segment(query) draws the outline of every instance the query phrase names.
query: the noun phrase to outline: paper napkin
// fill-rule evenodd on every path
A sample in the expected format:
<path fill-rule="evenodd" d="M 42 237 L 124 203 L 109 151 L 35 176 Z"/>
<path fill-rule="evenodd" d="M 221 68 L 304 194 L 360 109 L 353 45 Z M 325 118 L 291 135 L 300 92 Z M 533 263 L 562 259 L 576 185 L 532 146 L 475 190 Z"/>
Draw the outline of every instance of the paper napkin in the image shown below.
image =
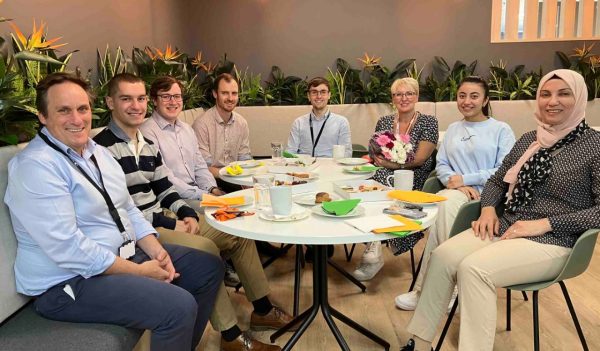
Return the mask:
<path fill-rule="evenodd" d="M 417 191 L 393 190 L 388 193 L 388 196 L 394 199 L 411 203 L 434 203 L 444 201 L 448 198 L 441 196 L 421 191 Z"/>
<path fill-rule="evenodd" d="M 375 171 L 383 167 L 371 166 L 373 165 L 368 165 L 366 166 L 358 166 L 358 170 L 361 171 Z"/>
<path fill-rule="evenodd" d="M 363 217 L 347 220 L 344 222 L 364 232 L 369 232 L 382 233 L 404 231 L 412 231 L 422 229 L 422 227 L 417 223 L 404 217 L 397 215 L 390 215 L 382 214 L 373 216 Z"/>
<path fill-rule="evenodd" d="M 322 203 L 322 209 L 327 213 L 338 216 L 342 216 L 347 214 L 354 210 L 358 204 L 362 199 L 350 199 L 348 200 L 343 200 L 327 202 Z"/>
<path fill-rule="evenodd" d="M 298 156 L 289 152 L 285 151 L 283 151 L 282 154 L 283 157 L 288 158 L 298 158 Z"/>
<path fill-rule="evenodd" d="M 231 206 L 242 205 L 245 203 L 245 199 L 243 196 L 235 197 L 218 197 L 213 195 L 207 194 L 203 194 L 202 199 L 200 205 L 206 207 L 216 207 Z"/>

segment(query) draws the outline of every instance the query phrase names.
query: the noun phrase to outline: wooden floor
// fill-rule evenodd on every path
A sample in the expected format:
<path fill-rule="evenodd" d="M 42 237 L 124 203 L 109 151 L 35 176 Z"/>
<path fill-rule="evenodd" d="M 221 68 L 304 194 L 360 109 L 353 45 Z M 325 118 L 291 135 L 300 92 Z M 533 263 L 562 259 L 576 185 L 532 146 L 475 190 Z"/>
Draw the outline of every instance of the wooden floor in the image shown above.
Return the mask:
<path fill-rule="evenodd" d="M 397 351 L 409 336 L 405 331 L 405 327 L 413 313 L 394 308 L 394 297 L 400 293 L 406 292 L 411 282 L 410 257 L 408 253 L 395 257 L 385 250 L 385 266 L 373 280 L 367 283 L 367 292 L 363 293 L 333 270 L 329 270 L 329 291 L 331 305 L 390 342 L 392 351 Z M 586 337 L 590 350 L 600 350 L 600 241 L 595 247 L 595 256 L 586 273 L 566 283 Z M 559 286 L 555 285 L 540 292 L 540 337 L 542 350 L 577 350 L 582 349 Z M 498 317 L 494 350 L 502 351 L 533 350 L 532 329 L 532 302 L 524 302 L 520 293 L 512 293 L 512 332 L 505 331 L 505 290 L 499 290 Z M 289 311 L 292 309 L 294 249 L 266 270 L 270 283 L 272 299 Z M 339 346 L 320 314 L 295 346 L 294 350 L 339 350 Z M 384 350 L 377 345 L 340 322 L 338 326 L 352 350 Z M 247 330 L 252 307 L 243 294 L 228 289 L 238 312 L 240 327 Z M 307 265 L 302 274 L 301 311 L 310 306 L 312 297 L 312 281 L 311 266 Z M 198 350 L 219 351 L 220 335 L 208 326 Z M 457 350 L 458 334 L 460 314 L 454 320 L 442 350 Z M 352 263 L 346 263 L 343 254 L 343 247 L 338 245 L 335 254 L 335 261 L 352 271 L 365 246 L 359 244 Z M 267 342 L 270 332 L 253 333 L 256 338 Z M 419 257 L 425 241 L 421 240 L 415 251 Z M 277 344 L 283 346 L 291 333 L 277 340 Z"/>

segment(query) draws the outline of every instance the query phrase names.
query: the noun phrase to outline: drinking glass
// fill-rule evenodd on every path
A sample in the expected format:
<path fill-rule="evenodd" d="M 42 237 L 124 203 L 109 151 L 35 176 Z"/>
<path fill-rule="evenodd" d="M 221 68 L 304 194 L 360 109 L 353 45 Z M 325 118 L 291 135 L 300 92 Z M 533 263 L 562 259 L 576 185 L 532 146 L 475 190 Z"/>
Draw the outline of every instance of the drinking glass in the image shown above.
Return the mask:
<path fill-rule="evenodd" d="M 278 163 L 279 163 L 283 160 L 282 157 L 283 147 L 281 142 L 271 142 L 272 158 L 273 162 L 277 164 Z"/>
<path fill-rule="evenodd" d="M 269 189 L 274 183 L 274 175 L 266 174 L 261 174 L 252 176 L 253 183 L 254 199 L 254 205 L 257 210 L 264 210 L 270 208 L 270 200 Z"/>

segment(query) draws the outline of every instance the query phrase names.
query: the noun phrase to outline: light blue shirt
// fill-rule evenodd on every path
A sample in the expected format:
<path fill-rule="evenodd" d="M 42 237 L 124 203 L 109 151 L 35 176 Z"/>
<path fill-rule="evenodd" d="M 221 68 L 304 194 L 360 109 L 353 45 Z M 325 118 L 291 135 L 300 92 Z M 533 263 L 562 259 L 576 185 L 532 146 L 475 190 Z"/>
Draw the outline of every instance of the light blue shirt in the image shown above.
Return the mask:
<path fill-rule="evenodd" d="M 128 192 L 123 171 L 110 152 L 90 139 L 82 156 L 51 136 L 44 128 L 43 133 L 100 184 L 98 170 L 90 158 L 94 154 L 102 174 L 103 184 L 118 211 L 127 234 L 121 234 L 110 215 L 105 200 L 99 192 L 64 155 L 53 149 L 37 136 L 18 154 L 9 162 L 8 169 L 9 178 L 4 201 L 9 207 L 13 227 L 18 243 L 16 260 L 14 265 L 17 291 L 30 296 L 39 295 L 59 283 L 76 276 L 87 278 L 101 274 L 113 264 L 125 236 L 129 239 L 138 240 L 156 231 L 134 204 Z"/>
<path fill-rule="evenodd" d="M 315 150 L 315 156 L 320 157 L 332 157 L 333 149 L 333 145 L 345 145 L 345 157 L 352 157 L 352 147 L 350 127 L 346 117 L 328 112 L 317 120 L 312 112 L 299 117 L 293 122 L 288 141 L 286 151 L 296 154 L 306 154 L 311 155 L 313 150 L 313 144 L 311 139 L 310 126 L 310 118 L 312 118 L 313 134 L 315 141 L 328 114 L 329 116 Z"/>
<path fill-rule="evenodd" d="M 151 140 L 160 151 L 164 163 L 170 171 L 168 178 L 182 198 L 187 199 L 201 199 L 203 194 L 208 192 L 212 187 L 216 187 L 216 180 L 210 172 L 206 163 L 201 153 L 196 136 L 191 126 L 177 119 L 173 124 L 166 120 L 155 111 L 151 117 L 146 120 L 139 128 L 144 137 Z"/>
<path fill-rule="evenodd" d="M 451 175 L 462 175 L 464 184 L 472 187 L 481 192 L 485 183 L 496 171 L 501 164 L 504 158 L 512 148 L 515 142 L 515 137 L 513 131 L 507 123 L 490 118 L 482 122 L 468 122 L 463 120 L 452 123 L 447 130 L 436 157 L 436 170 L 438 179 L 446 186 Z"/>

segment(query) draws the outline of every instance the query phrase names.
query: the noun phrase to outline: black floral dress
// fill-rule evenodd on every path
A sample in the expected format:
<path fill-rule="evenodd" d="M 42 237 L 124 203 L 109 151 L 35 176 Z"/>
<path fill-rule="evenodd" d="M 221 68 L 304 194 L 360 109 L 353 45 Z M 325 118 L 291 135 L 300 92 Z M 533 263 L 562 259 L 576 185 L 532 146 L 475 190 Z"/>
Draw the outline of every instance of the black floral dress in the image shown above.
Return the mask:
<path fill-rule="evenodd" d="M 414 148 L 416 154 L 420 141 L 427 141 L 437 145 L 439 136 L 438 121 L 434 116 L 421 114 L 417 111 L 417 118 L 412 128 L 409 132 Z M 388 240 L 394 254 L 398 255 L 410 250 L 423 237 L 423 233 L 412 235 L 403 238 L 399 238 Z M 435 161 L 432 154 L 424 163 L 421 167 L 413 169 L 414 173 L 413 190 L 421 190 L 428 176 L 435 167 Z M 392 131 L 396 114 L 382 116 L 377 122 L 375 132 Z M 393 187 L 393 177 L 387 177 L 393 174 L 394 170 L 384 168 L 379 170 L 374 174 L 373 179 L 380 183 Z"/>

